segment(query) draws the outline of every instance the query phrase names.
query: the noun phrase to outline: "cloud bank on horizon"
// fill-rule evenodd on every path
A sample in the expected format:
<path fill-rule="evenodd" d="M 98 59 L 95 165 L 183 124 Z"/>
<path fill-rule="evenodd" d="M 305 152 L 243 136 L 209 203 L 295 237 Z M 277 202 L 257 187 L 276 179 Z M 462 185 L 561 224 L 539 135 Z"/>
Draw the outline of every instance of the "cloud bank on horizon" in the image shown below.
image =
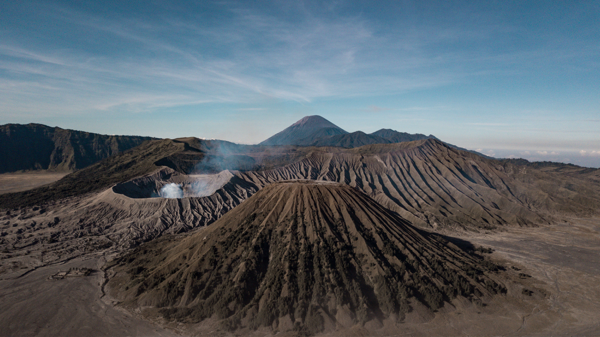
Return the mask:
<path fill-rule="evenodd" d="M 346 130 L 372 132 L 382 127 L 434 135 L 458 146 L 529 158 L 561 156 L 574 162 L 600 167 L 600 30 L 600 5 L 596 2 L 569 3 L 558 1 L 499 2 L 461 1 L 407 1 L 371 2 L 349 1 L 313 2 L 308 1 L 210 2 L 165 1 L 116 3 L 62 0 L 50 2 L 8 2 L 0 14 L 0 124 L 36 122 L 108 134 L 138 134 L 162 137 L 198 136 L 248 143 L 258 143 L 306 115 L 320 114 Z"/>

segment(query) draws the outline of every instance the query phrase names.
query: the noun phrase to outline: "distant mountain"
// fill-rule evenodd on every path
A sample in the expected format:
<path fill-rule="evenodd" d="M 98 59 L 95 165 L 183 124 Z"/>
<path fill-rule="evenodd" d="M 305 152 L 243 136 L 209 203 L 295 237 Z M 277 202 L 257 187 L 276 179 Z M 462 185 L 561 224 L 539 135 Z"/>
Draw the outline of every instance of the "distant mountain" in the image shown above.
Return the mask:
<path fill-rule="evenodd" d="M 342 134 L 339 128 L 325 128 L 319 129 L 311 134 L 307 137 L 303 139 L 297 141 L 294 145 L 301 146 L 311 146 L 316 140 L 323 139 L 334 136 L 339 136 L 347 134 L 345 130 Z"/>
<path fill-rule="evenodd" d="M 319 138 L 336 135 L 347 134 L 347 132 L 320 116 L 315 115 L 313 116 L 306 116 L 289 127 L 260 143 L 259 145 L 308 145 L 313 141 Z"/>
<path fill-rule="evenodd" d="M 7 124 L 0 126 L 0 173 L 12 172 L 23 170 L 41 170 L 72 171 L 86 167 L 108 157 L 137 146 L 144 142 L 154 138 L 135 136 L 112 136 L 65 129 L 38 124 Z"/>
<path fill-rule="evenodd" d="M 568 163 L 562 163 L 546 161 L 539 162 L 529 162 L 528 160 L 521 158 L 516 159 L 499 159 L 505 165 L 509 163 L 516 166 L 533 168 L 545 172 L 555 173 L 564 176 L 572 177 L 580 179 L 589 179 L 600 183 L 600 169 L 585 167 L 580 166 Z"/>
<path fill-rule="evenodd" d="M 411 134 L 403 132 L 399 132 L 391 129 L 381 129 L 377 131 L 370 134 L 371 135 L 380 137 L 388 140 L 393 143 L 398 143 L 402 142 L 420 140 L 433 138 L 438 139 L 432 135 L 427 136 L 422 134 Z"/>
<path fill-rule="evenodd" d="M 376 135 L 370 134 L 366 134 L 361 131 L 356 131 L 356 132 L 333 136 L 320 138 L 312 142 L 310 145 L 317 146 L 328 146 L 350 148 L 360 147 L 360 146 L 376 144 L 387 144 L 392 142 L 386 139 Z"/>
<path fill-rule="evenodd" d="M 259 145 L 290 145 L 303 146 L 336 147 L 353 148 L 366 145 L 396 143 L 427 139 L 431 138 L 438 139 L 432 135 L 411 134 L 388 129 L 382 129 L 370 134 L 359 131 L 349 133 L 324 118 L 320 116 L 315 115 L 313 116 L 306 116 L 289 127 L 260 143 Z"/>
<path fill-rule="evenodd" d="M 433 139 L 441 141 L 441 140 L 431 134 L 428 136 L 421 134 L 411 134 L 403 132 L 399 132 L 394 130 L 388 129 L 381 129 L 369 135 L 375 135 L 386 139 L 393 143 L 396 143 L 412 141 L 428 139 Z M 478 152 L 476 151 L 470 150 L 442 141 L 442 142 L 451 147 L 457 149 L 464 151 L 470 152 L 485 157 L 489 159 L 494 159 L 494 158 Z"/>

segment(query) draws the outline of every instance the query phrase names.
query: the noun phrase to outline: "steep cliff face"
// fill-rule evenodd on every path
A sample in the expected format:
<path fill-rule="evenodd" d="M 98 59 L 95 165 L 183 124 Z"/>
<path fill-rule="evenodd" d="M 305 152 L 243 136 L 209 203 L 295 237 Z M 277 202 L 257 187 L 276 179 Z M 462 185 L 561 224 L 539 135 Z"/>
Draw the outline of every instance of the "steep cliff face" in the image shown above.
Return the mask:
<path fill-rule="evenodd" d="M 101 160 L 137 146 L 153 138 L 134 136 L 111 136 L 64 129 L 37 124 L 20 125 L 16 124 L 0 125 L 0 173 L 28 170 L 39 170 L 72 171 L 86 167 Z"/>

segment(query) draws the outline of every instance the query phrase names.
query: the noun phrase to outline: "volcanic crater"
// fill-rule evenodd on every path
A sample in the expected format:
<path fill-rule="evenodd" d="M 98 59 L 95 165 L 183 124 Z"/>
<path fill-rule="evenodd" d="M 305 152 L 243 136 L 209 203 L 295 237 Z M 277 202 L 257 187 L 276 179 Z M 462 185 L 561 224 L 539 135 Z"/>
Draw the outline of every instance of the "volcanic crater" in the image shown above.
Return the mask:
<path fill-rule="evenodd" d="M 231 180 L 234 175 L 229 170 L 224 170 L 218 173 L 206 174 L 183 174 L 168 168 L 163 168 L 156 173 L 133 179 L 126 182 L 117 184 L 113 187 L 113 191 L 134 199 L 143 198 L 194 198 L 210 196 L 220 189 Z"/>

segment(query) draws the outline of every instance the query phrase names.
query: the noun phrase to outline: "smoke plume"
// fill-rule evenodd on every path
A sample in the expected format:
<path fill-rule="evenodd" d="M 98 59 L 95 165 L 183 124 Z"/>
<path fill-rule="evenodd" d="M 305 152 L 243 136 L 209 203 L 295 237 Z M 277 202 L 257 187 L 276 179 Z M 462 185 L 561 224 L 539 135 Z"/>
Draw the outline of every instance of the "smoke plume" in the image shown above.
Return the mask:
<path fill-rule="evenodd" d="M 162 187 L 159 193 L 161 197 L 166 198 L 183 198 L 184 194 L 181 185 L 173 183 L 171 183 Z"/>
<path fill-rule="evenodd" d="M 198 197 L 210 196 L 225 185 L 233 176 L 233 174 L 227 170 L 225 170 L 217 174 L 197 175 L 191 175 L 195 180 L 186 188 L 186 192 L 188 192 L 188 188 L 191 196 Z"/>

